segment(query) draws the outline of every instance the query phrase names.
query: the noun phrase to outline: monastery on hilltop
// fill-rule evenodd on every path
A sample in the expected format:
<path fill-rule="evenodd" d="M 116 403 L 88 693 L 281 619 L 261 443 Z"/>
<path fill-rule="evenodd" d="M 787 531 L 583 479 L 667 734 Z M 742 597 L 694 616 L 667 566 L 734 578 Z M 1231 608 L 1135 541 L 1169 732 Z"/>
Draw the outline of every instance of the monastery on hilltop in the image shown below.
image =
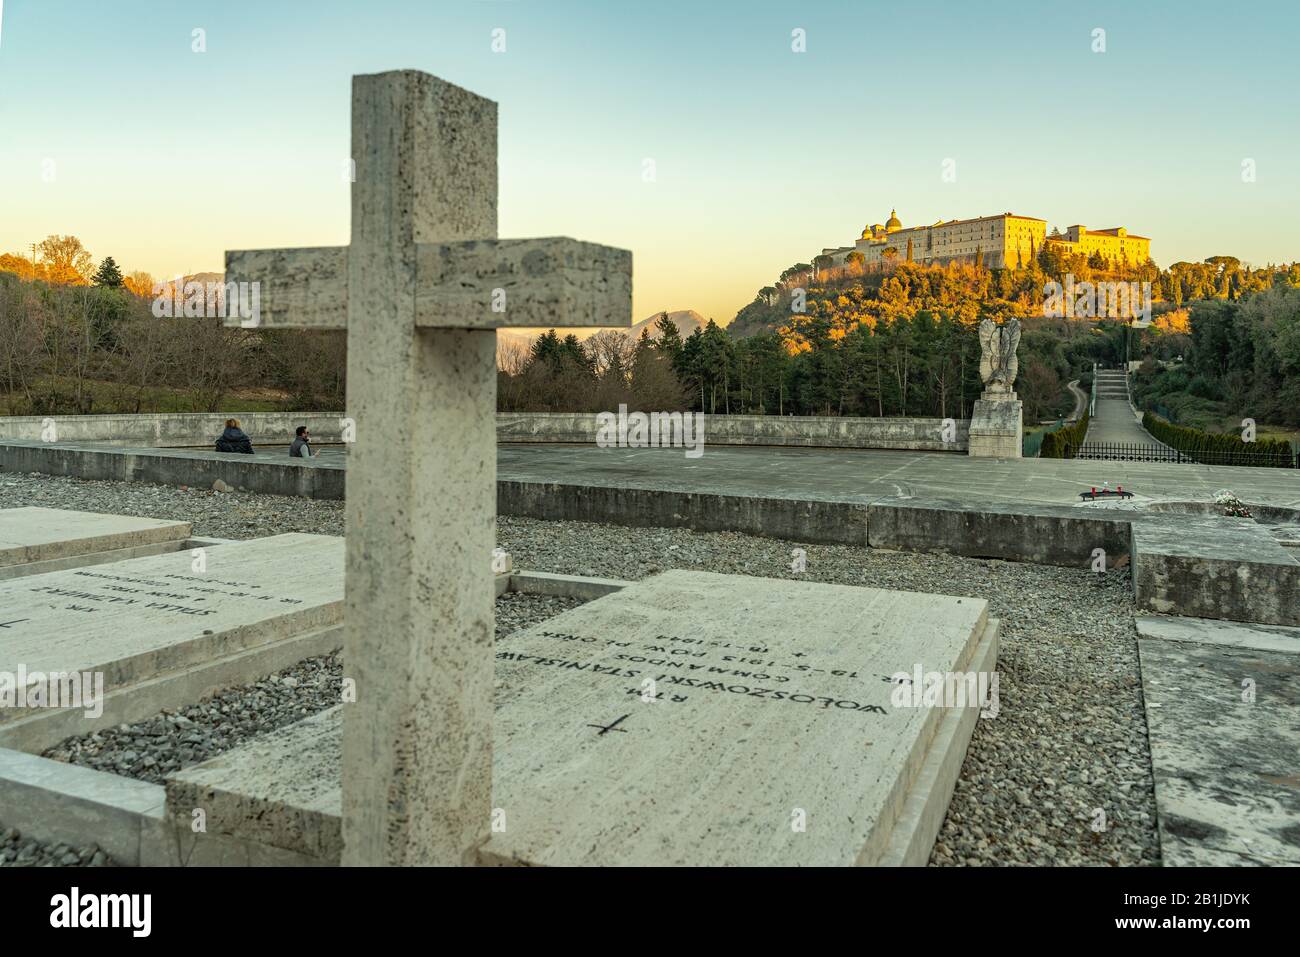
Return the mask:
<path fill-rule="evenodd" d="M 1106 259 L 1134 265 L 1145 262 L 1149 256 L 1150 238 L 1132 235 L 1123 226 L 1092 231 L 1081 225 L 1072 225 L 1063 233 L 1046 234 L 1046 221 L 1009 212 L 965 220 L 940 221 L 928 226 L 903 227 L 894 209 L 886 223 L 865 227 L 853 246 L 822 249 L 822 255 L 830 258 L 831 265 L 842 266 L 853 252 L 862 254 L 865 264 L 879 263 L 887 259 L 933 264 L 944 264 L 956 261 L 979 262 L 990 268 L 1019 268 L 1028 264 L 1046 242 L 1058 244 L 1067 252 L 1088 255 L 1098 252 Z"/>

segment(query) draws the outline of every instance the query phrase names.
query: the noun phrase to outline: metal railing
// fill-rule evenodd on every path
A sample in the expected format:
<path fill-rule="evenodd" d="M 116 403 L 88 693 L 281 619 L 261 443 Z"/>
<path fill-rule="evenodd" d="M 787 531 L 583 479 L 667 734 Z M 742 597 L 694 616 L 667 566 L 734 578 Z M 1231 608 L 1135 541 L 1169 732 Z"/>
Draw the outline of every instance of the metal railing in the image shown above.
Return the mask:
<path fill-rule="evenodd" d="M 1164 446 L 1153 444 L 1085 441 L 1081 446 L 1066 445 L 1065 457 L 1082 459 L 1216 465 L 1255 467 L 1300 468 L 1300 455 L 1284 451 L 1268 452 L 1214 450 L 1188 453 Z"/>

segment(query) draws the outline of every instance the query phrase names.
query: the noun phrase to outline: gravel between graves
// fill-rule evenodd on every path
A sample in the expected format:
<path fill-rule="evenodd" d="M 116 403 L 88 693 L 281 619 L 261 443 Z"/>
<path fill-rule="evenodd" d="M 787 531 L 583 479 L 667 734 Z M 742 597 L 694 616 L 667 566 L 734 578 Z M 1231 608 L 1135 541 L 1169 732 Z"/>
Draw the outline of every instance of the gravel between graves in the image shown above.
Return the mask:
<path fill-rule="evenodd" d="M 44 752 L 45 757 L 159 784 L 176 771 L 207 760 L 263 734 L 282 728 L 341 702 L 342 657 L 337 653 L 309 658 L 252 684 L 228 689 L 187 708 L 163 712 L 148 719 L 69 738 Z M 496 601 L 496 630 L 499 637 L 545 620 L 582 603 L 578 600 L 507 592 Z"/>
<path fill-rule="evenodd" d="M 999 666 L 1001 711 L 996 719 L 979 721 L 948 813 L 930 860 L 935 865 L 1041 864 L 1130 865 L 1159 863 L 1153 784 L 1127 569 L 1098 578 L 1087 571 L 986 560 L 774 541 L 729 533 L 698 534 L 683 530 L 633 529 L 582 523 L 555 523 L 501 518 L 499 539 L 521 569 L 632 579 L 674 568 L 896 588 L 986 598 L 1003 624 Z M 343 503 L 240 493 L 228 493 L 6 473 L 0 476 L 0 506 L 41 505 L 192 521 L 196 535 L 243 538 L 291 531 L 342 534 Z M 269 681 L 231 692 L 240 709 L 221 720 L 240 741 L 296 718 L 320 696 L 336 701 L 327 661 L 315 660 L 282 674 L 300 680 L 298 689 Z M 498 604 L 499 628 L 512 629 L 532 620 L 531 613 Z M 806 548 L 807 571 L 796 577 L 790 570 L 790 548 Z M 181 713 L 198 724 L 207 703 Z M 166 739 L 185 737 L 173 724 Z M 139 746 L 135 763 L 143 764 L 146 745 Z"/>
<path fill-rule="evenodd" d="M 23 867 L 94 867 L 111 866 L 112 862 L 108 855 L 97 846 L 75 847 L 63 843 L 47 844 L 28 838 L 24 838 L 18 830 L 0 825 L 0 866 Z"/>

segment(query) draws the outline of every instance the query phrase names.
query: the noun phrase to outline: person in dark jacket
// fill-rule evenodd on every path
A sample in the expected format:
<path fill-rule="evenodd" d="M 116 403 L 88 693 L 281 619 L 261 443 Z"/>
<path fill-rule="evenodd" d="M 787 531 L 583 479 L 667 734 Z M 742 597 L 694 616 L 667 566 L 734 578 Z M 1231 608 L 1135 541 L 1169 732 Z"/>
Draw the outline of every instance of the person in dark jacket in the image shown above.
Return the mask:
<path fill-rule="evenodd" d="M 219 452 L 253 454 L 251 442 L 245 433 L 240 429 L 238 420 L 229 418 L 226 422 L 226 427 L 221 436 L 215 443 L 215 449 Z"/>

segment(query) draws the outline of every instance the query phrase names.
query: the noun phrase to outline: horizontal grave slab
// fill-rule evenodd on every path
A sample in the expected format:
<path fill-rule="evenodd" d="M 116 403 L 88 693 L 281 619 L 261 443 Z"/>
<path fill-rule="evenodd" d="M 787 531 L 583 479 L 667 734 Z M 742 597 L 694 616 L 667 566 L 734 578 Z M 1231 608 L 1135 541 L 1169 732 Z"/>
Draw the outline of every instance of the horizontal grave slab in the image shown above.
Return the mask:
<path fill-rule="evenodd" d="M 980 707 L 917 707 L 921 695 L 894 683 L 897 672 L 986 672 L 996 668 L 997 629 L 984 600 L 855 587 L 670 570 L 497 641 L 492 833 L 481 858 L 485 863 L 559 865 L 675 864 L 796 865 L 924 864 L 943 818 Z M 208 828 L 336 862 L 341 845 L 338 759 L 345 705 L 174 776 L 168 784 L 168 812 L 179 827 L 196 805 L 207 809 Z"/>
<path fill-rule="evenodd" d="M 1223 622 L 1177 618 L 1139 619 L 1138 645 L 1153 772 L 1162 861 L 1165 867 L 1300 866 L 1300 782 L 1296 770 L 1296 730 L 1300 725 L 1300 635 L 1285 629 L 1264 629 Z"/>
<path fill-rule="evenodd" d="M 210 664 L 213 660 L 341 622 L 343 611 L 343 539 L 326 536 L 292 534 L 207 547 L 195 555 L 189 551 L 127 560 L 0 582 L 0 724 L 34 714 L 29 702 L 46 708 L 54 704 L 52 674 L 81 675 L 83 699 L 92 687 L 108 696 L 159 676 Z M 47 699 L 32 699 L 33 692 L 45 686 Z"/>
<path fill-rule="evenodd" d="M 0 509 L 0 580 L 31 570 L 21 566 L 48 565 L 58 562 L 72 562 L 76 559 L 107 552 L 146 547 L 180 548 L 191 534 L 191 524 L 184 522 L 39 507 Z"/>

